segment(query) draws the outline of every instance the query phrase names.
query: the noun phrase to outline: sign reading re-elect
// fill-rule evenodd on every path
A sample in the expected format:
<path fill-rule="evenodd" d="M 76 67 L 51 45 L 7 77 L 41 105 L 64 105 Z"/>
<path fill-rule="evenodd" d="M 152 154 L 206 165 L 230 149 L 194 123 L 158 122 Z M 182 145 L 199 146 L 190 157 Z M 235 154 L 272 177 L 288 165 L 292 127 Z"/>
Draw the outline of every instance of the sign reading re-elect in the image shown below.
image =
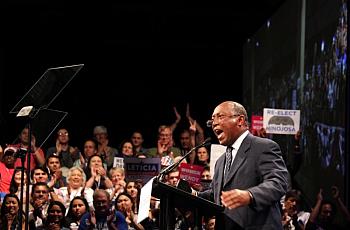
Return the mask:
<path fill-rule="evenodd" d="M 263 125 L 263 126 L 266 130 L 266 133 L 279 134 L 296 134 L 300 127 L 300 110 L 294 110 L 276 109 L 264 108 Z"/>

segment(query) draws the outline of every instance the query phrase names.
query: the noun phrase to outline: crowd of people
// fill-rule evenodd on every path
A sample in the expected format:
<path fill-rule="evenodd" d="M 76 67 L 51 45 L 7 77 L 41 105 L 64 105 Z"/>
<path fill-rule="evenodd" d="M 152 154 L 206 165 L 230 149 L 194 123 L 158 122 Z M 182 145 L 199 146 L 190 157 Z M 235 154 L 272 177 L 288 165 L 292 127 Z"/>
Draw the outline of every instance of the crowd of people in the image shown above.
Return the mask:
<path fill-rule="evenodd" d="M 200 124 L 192 119 L 188 105 L 186 115 L 188 127 L 180 132 L 178 146 L 175 145 L 173 134 L 181 119 L 181 114 L 174 108 L 176 120 L 172 125 L 160 125 L 158 131 L 158 139 L 154 148 L 144 148 L 142 132 L 136 131 L 117 148 L 110 145 L 107 127 L 100 125 L 94 127 L 92 138 L 85 140 L 82 150 L 70 144 L 70 135 L 68 127 L 60 127 L 56 133 L 56 142 L 47 150 L 37 147 L 34 133 L 29 139 L 29 130 L 26 126 L 20 134 L 17 143 L 0 147 L 0 184 L 1 208 L 0 229 L 24 229 L 26 221 L 31 229 L 138 229 L 159 229 L 160 201 L 157 196 L 151 198 L 148 218 L 138 223 L 138 211 L 141 189 L 144 184 L 142 180 L 129 179 L 124 168 L 114 164 L 114 158 L 159 158 L 163 168 L 177 161 L 196 146 L 205 140 L 205 134 Z M 230 229 L 231 224 L 241 230 L 256 225 L 253 229 L 267 229 L 273 225 L 285 229 L 342 229 L 332 220 L 337 206 L 343 214 L 349 227 L 350 213 L 340 198 L 337 186 L 332 187 L 334 202 L 325 199 L 321 188 L 313 208 L 307 209 L 302 205 L 301 190 L 293 188 L 293 179 L 297 166 L 290 167 L 284 163 L 278 144 L 267 138 L 265 130 L 260 130 L 253 135 L 249 132 L 247 115 L 243 106 L 234 102 L 224 102 L 217 107 L 212 116 L 211 126 L 220 143 L 226 146 L 233 146 L 234 155 L 229 166 L 224 154 L 217 161 L 213 176 L 210 172 L 210 148 L 203 146 L 194 149 L 183 162 L 204 167 L 201 177 L 203 183 L 191 185 L 193 195 L 206 197 L 225 207 L 225 219 L 221 220 L 214 216 L 203 216 L 201 228 L 207 230 L 218 229 L 218 222 L 225 229 Z M 174 229 L 194 229 L 195 223 L 192 211 L 176 209 L 176 220 Z M 179 181 L 179 169 L 175 168 L 164 176 L 164 183 L 176 187 Z M 31 177 L 27 181 L 26 158 L 24 166 L 19 155 L 20 149 L 27 149 L 31 146 L 29 161 Z M 295 150 L 296 158 L 300 160 L 300 150 L 298 143 L 301 137 L 301 131 L 295 135 L 296 146 Z M 26 200 L 29 204 L 28 221 L 25 217 Z M 242 156 L 243 148 L 248 159 Z M 25 196 L 28 187 L 29 197 Z M 234 171 L 225 171 L 232 167 Z M 210 186 L 207 181 L 213 181 Z"/>

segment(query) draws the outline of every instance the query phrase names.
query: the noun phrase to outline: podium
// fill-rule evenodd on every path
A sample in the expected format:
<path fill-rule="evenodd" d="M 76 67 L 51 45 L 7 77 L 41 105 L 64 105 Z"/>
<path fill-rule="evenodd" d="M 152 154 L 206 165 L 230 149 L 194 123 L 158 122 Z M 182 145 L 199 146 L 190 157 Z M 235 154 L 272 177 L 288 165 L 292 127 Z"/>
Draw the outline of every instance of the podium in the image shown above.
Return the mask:
<path fill-rule="evenodd" d="M 160 199 L 160 229 L 165 230 L 173 230 L 175 225 L 175 208 L 177 208 L 192 211 L 194 215 L 195 225 L 195 229 L 202 229 L 201 216 L 216 216 L 216 229 L 223 229 L 219 226 L 222 218 L 224 207 L 216 204 L 208 200 L 193 195 L 187 192 L 181 190 L 177 188 L 155 180 L 153 183 L 152 196 L 156 197 Z"/>

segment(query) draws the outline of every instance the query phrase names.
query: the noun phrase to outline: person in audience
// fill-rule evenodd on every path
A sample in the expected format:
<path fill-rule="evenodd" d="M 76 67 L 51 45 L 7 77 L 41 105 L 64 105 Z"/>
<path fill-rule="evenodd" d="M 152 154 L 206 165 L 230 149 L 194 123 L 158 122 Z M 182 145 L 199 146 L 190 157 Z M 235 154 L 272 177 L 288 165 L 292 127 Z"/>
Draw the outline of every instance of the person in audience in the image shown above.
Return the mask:
<path fill-rule="evenodd" d="M 195 145 L 195 131 L 193 131 L 189 129 L 184 129 L 180 132 L 180 136 L 179 140 L 180 146 L 179 146 L 181 153 L 182 156 L 188 153 Z M 186 159 L 187 162 L 191 164 L 195 163 L 194 162 L 195 156 L 195 151 L 193 151 Z"/>
<path fill-rule="evenodd" d="M 43 225 L 37 228 L 39 230 L 49 229 L 50 230 L 69 230 L 65 215 L 66 210 L 64 206 L 61 202 L 57 201 L 51 201 L 49 204 L 47 211 L 47 216 L 45 220 Z"/>
<path fill-rule="evenodd" d="M 18 198 L 21 199 L 21 195 L 22 189 L 21 185 L 22 169 L 21 167 L 16 167 L 18 168 L 15 168 L 13 176 L 11 181 L 10 188 L 10 193 L 13 194 L 17 195 Z M 25 168 L 24 170 L 24 174 L 23 197 L 23 210 L 25 210 L 26 198 L 26 191 L 27 185 L 26 187 L 27 181 L 27 174 Z"/>
<path fill-rule="evenodd" d="M 94 206 L 93 205 L 93 190 L 90 188 L 85 187 L 86 176 L 84 172 L 81 168 L 77 167 L 73 167 L 69 169 L 67 179 L 67 187 L 62 187 L 58 189 L 57 194 L 59 196 L 66 208 L 68 208 L 71 202 L 76 196 L 80 196 L 86 199 L 90 207 Z"/>
<path fill-rule="evenodd" d="M 144 227 L 140 224 L 137 223 L 137 213 L 134 213 L 135 207 L 134 208 L 135 204 L 133 201 L 133 198 L 128 193 L 124 192 L 118 195 L 116 199 L 116 210 L 120 211 L 125 217 L 129 229 L 142 230 L 144 230 Z"/>
<path fill-rule="evenodd" d="M 102 158 L 107 165 L 107 169 L 109 169 L 113 167 L 113 165 L 114 157 L 118 155 L 118 151 L 117 149 L 110 146 L 109 145 L 109 140 L 107 130 L 108 129 L 104 126 L 95 126 L 93 132 L 95 138 L 98 143 L 98 155 L 102 156 Z"/>
<path fill-rule="evenodd" d="M 137 214 L 138 212 L 138 208 L 140 196 L 141 188 L 141 184 L 140 184 L 135 181 L 128 181 L 125 188 L 127 194 L 128 193 L 131 197 L 132 199 L 134 204 L 134 208 L 136 208 L 132 211 Z"/>
<path fill-rule="evenodd" d="M 6 194 L 4 198 L 1 207 L 0 230 L 7 230 L 24 229 L 25 225 L 25 217 L 21 208 L 20 209 L 20 205 L 19 198 L 14 194 Z M 22 215 L 22 223 L 19 223 L 20 221 L 18 216 Z"/>
<path fill-rule="evenodd" d="M 286 194 L 284 200 L 284 202 L 282 210 L 282 221 L 283 229 L 289 230 L 290 229 L 300 230 L 304 230 L 310 215 L 310 213 L 305 211 L 301 210 L 301 204 L 300 191 L 294 190 L 289 190 Z"/>
<path fill-rule="evenodd" d="M 88 162 L 88 166 L 85 171 L 86 176 L 89 178 L 86 183 L 86 188 L 91 188 L 94 190 L 98 188 L 101 189 L 106 189 L 114 187 L 112 182 L 108 177 L 106 173 L 106 169 L 103 166 L 103 160 L 101 156 L 99 155 L 95 155 L 90 158 Z"/>
<path fill-rule="evenodd" d="M 215 216 L 211 216 L 209 217 L 205 217 L 204 220 L 204 228 L 202 229 L 207 230 L 215 230 L 215 226 L 216 218 Z"/>
<path fill-rule="evenodd" d="M 211 180 L 212 178 L 211 174 L 210 173 L 210 168 L 209 166 L 205 166 L 203 171 L 201 175 L 201 180 Z"/>
<path fill-rule="evenodd" d="M 84 171 L 87 167 L 88 163 L 88 161 L 92 156 L 97 155 L 97 142 L 93 139 L 89 139 L 85 141 L 82 154 L 80 154 L 80 158 L 74 162 L 74 166 L 80 167 L 84 169 Z"/>
<path fill-rule="evenodd" d="M 50 156 L 51 154 L 56 153 L 57 156 L 59 156 L 62 163 L 62 167 L 72 168 L 74 162 L 80 158 L 80 150 L 76 147 L 74 147 L 69 144 L 70 138 L 67 129 L 63 128 L 62 128 L 58 130 L 56 140 L 56 144 L 54 147 L 50 147 L 46 152 L 46 156 Z"/>
<path fill-rule="evenodd" d="M 53 187 L 57 189 L 61 187 L 67 186 L 66 185 L 66 176 L 65 178 L 62 174 L 61 164 L 60 157 L 56 154 L 54 153 L 49 156 L 48 156 L 46 165 L 48 169 L 49 173 L 49 178 L 50 182 L 52 179 L 54 182 L 54 183 Z"/>
<path fill-rule="evenodd" d="M 122 168 L 113 167 L 109 172 L 109 177 L 112 182 L 113 186 L 113 187 L 106 190 L 110 195 L 112 204 L 114 204 L 115 200 L 115 199 L 120 193 L 124 192 L 126 186 L 124 169 Z"/>
<path fill-rule="evenodd" d="M 178 183 L 179 179 L 179 171 L 177 168 L 168 173 L 168 175 L 166 177 L 166 183 L 172 186 L 176 187 Z"/>
<path fill-rule="evenodd" d="M 176 157 L 181 156 L 181 152 L 179 148 L 173 146 L 174 143 L 172 130 L 170 126 L 162 125 L 158 128 L 158 136 L 157 147 L 155 147 L 148 149 L 147 155 L 150 157 L 156 157 L 165 158 L 165 157 L 169 158 L 169 161 L 174 161 L 172 160 Z M 165 166 L 169 165 L 169 163 L 164 162 L 161 164 Z"/>
<path fill-rule="evenodd" d="M 30 170 L 31 170 L 37 166 L 45 165 L 45 155 L 43 150 L 36 145 L 36 139 L 34 134 L 32 134 L 31 140 L 31 144 L 30 165 Z M 18 149 L 27 150 L 29 147 L 29 131 L 28 127 L 25 127 L 18 136 L 19 142 L 13 146 L 17 148 Z M 21 158 L 17 158 L 15 162 L 15 167 L 22 167 L 22 165 Z M 24 164 L 26 168 L 27 166 L 27 158 L 26 158 Z"/>
<path fill-rule="evenodd" d="M 142 133 L 139 131 L 134 131 L 131 137 L 132 144 L 134 148 L 136 154 L 145 154 L 147 153 L 147 149 L 143 147 L 143 143 L 144 141 Z"/>
<path fill-rule="evenodd" d="M 71 227 L 69 228 L 79 227 L 82 216 L 91 211 L 89 206 L 90 206 L 85 198 L 80 196 L 76 196 L 71 200 L 68 212 L 66 216 L 68 225 Z"/>
<path fill-rule="evenodd" d="M 94 209 L 90 212 L 85 213 L 80 221 L 79 230 L 88 230 L 92 229 L 104 230 L 110 229 L 119 230 L 128 230 L 128 226 L 124 216 L 121 212 L 117 211 L 112 211 L 110 204 L 110 198 L 109 193 L 102 189 L 97 189 L 94 193 L 93 199 L 94 201 Z"/>
<path fill-rule="evenodd" d="M 125 140 L 121 142 L 120 147 L 120 154 L 116 155 L 119 157 L 125 158 L 126 157 L 135 157 L 136 153 L 133 146 L 132 141 L 128 140 Z"/>
<path fill-rule="evenodd" d="M 186 108 L 186 116 L 190 124 L 190 126 L 191 128 L 193 124 L 195 127 L 191 129 L 195 131 L 195 141 L 196 145 L 197 145 L 204 142 L 205 138 L 204 131 L 203 129 L 197 121 L 193 119 L 190 113 L 190 107 L 189 103 L 187 103 Z"/>
<path fill-rule="evenodd" d="M 45 182 L 38 182 L 35 184 L 33 184 L 32 189 L 30 206 L 29 217 L 29 221 L 30 229 L 36 229 L 43 226 L 45 220 L 47 216 L 48 206 L 50 201 L 49 194 L 55 192 L 49 190 L 49 188 Z"/>
<path fill-rule="evenodd" d="M 50 182 L 48 180 L 49 177 L 48 174 L 49 174 L 47 169 L 46 167 L 36 166 L 31 172 L 31 176 L 32 184 L 34 184 L 38 182 L 42 182 L 46 183 Z M 52 184 L 48 185 L 50 189 L 53 185 L 53 182 Z"/>
<path fill-rule="evenodd" d="M 10 185 L 14 171 L 15 155 L 16 151 L 17 153 L 17 148 L 13 147 L 6 147 L 4 151 L 4 153 L 1 159 L 0 166 L 0 192 L 5 193 L 9 193 Z"/>
<path fill-rule="evenodd" d="M 341 226 L 337 223 L 336 223 L 334 219 L 336 211 L 336 205 L 331 201 L 323 198 L 323 189 L 321 188 L 318 193 L 316 203 L 314 207 L 311 212 L 309 219 L 306 225 L 306 230 L 316 230 L 321 229 L 328 230 L 335 229 L 339 230 L 344 229 L 349 229 L 350 225 L 350 216 L 349 212 L 346 207 L 343 203 L 339 196 L 339 191 L 338 187 L 334 186 L 332 188 L 332 193 L 333 197 L 336 201 L 339 206 L 341 211 L 345 218 L 346 223 L 343 225 L 347 225 L 345 227 Z"/>
<path fill-rule="evenodd" d="M 196 156 L 194 162 L 195 165 L 208 166 L 209 166 L 210 160 L 210 156 L 208 150 L 205 146 L 199 148 L 194 152 L 196 152 Z"/>

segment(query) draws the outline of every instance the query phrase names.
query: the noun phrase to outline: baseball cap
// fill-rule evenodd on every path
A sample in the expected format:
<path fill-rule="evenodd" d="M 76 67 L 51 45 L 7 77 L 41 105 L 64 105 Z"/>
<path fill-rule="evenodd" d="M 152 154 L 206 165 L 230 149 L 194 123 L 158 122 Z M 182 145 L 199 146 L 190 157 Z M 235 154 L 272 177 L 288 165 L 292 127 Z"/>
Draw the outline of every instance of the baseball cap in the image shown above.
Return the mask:
<path fill-rule="evenodd" d="M 17 152 L 18 149 L 16 147 L 10 146 L 8 147 L 6 147 L 4 151 L 4 156 L 7 155 L 12 155 Z"/>

